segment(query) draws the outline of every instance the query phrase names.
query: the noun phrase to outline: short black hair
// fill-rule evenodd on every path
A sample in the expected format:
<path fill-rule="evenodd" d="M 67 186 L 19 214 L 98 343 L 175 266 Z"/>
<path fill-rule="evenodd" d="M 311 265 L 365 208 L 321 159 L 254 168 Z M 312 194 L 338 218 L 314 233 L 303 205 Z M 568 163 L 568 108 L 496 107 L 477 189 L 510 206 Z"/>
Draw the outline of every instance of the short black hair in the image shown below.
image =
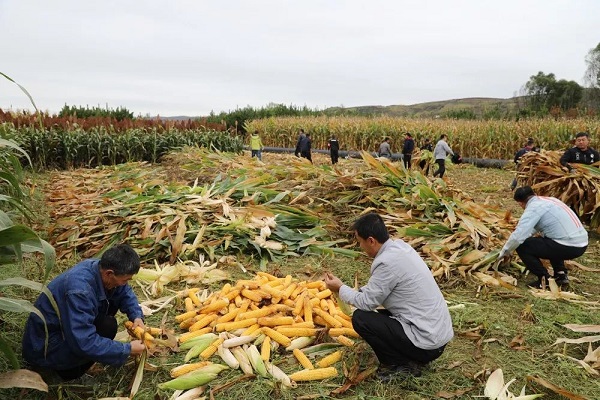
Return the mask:
<path fill-rule="evenodd" d="M 406 136 L 411 137 L 412 137 L 412 134 L 410 132 L 406 132 Z"/>
<path fill-rule="evenodd" d="M 527 143 L 526 141 L 526 145 L 528 145 L 529 146 L 534 144 L 534 142 L 533 138 L 528 138 Z"/>
<path fill-rule="evenodd" d="M 518 202 L 525 202 L 529 197 L 534 196 L 536 195 L 531 187 L 531 186 L 524 186 L 515 190 L 514 196 L 514 200 Z"/>
<path fill-rule="evenodd" d="M 362 239 L 366 239 L 372 237 L 380 243 L 383 244 L 389 239 L 389 234 L 381 215 L 374 213 L 367 213 L 356 220 L 352 226 L 352 228 Z"/>
<path fill-rule="evenodd" d="M 582 137 L 584 136 L 589 138 L 589 133 L 587 132 L 578 132 L 575 137 L 576 138 Z"/>
<path fill-rule="evenodd" d="M 100 268 L 107 270 L 113 270 L 116 276 L 129 275 L 134 275 L 140 270 L 140 258 L 133 248 L 127 244 L 120 244 L 106 250 L 99 261 Z"/>
<path fill-rule="evenodd" d="M 447 135 L 445 134 L 441 134 L 439 141 L 440 140 L 447 138 Z"/>

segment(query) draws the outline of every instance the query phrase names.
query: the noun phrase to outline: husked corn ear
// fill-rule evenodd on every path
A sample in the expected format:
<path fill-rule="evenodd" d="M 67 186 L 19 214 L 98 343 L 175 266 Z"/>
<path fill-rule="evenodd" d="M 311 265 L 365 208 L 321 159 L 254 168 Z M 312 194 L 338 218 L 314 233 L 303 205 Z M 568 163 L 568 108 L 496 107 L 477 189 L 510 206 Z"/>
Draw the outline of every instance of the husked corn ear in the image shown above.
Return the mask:
<path fill-rule="evenodd" d="M 342 352 L 338 350 L 325 357 L 316 363 L 317 367 L 322 368 L 328 367 L 341 360 L 342 356 Z"/>
<path fill-rule="evenodd" d="M 222 323 L 215 325 L 216 332 L 226 331 L 230 331 L 241 328 L 245 328 L 257 323 L 257 318 L 250 318 L 246 319 L 232 322 L 228 322 Z"/>
<path fill-rule="evenodd" d="M 341 322 L 336 319 L 331 315 L 325 311 L 315 308 L 313 311 L 314 313 L 322 318 L 327 322 L 328 326 L 336 328 L 340 328 L 343 326 Z"/>
<path fill-rule="evenodd" d="M 238 288 L 234 289 L 225 295 L 224 298 L 228 299 L 231 302 L 235 302 L 235 300 L 238 296 L 240 293 L 240 289 L 236 289 Z"/>
<path fill-rule="evenodd" d="M 287 286 L 283 293 L 283 299 L 285 300 L 289 299 L 295 289 L 296 289 L 297 285 L 296 283 L 291 283 L 291 284 Z"/>
<path fill-rule="evenodd" d="M 179 315 L 177 315 L 175 316 L 175 320 L 180 323 L 187 319 L 195 317 L 197 314 L 198 313 L 194 310 L 191 310 Z"/>
<path fill-rule="evenodd" d="M 188 364 L 184 364 L 171 369 L 170 374 L 171 377 L 175 378 L 187 373 L 203 367 L 204 367 L 212 362 L 207 361 L 203 361 L 201 362 L 194 363 Z"/>
<path fill-rule="evenodd" d="M 223 297 L 225 295 L 232 289 L 232 285 L 230 283 L 226 283 L 221 289 L 220 293 Z"/>
<path fill-rule="evenodd" d="M 191 348 L 197 344 L 201 342 L 208 342 L 209 344 L 213 342 L 217 337 L 218 336 L 213 333 L 208 332 L 201 335 L 199 335 L 195 337 L 187 338 L 186 342 L 181 342 L 181 339 L 179 348 L 182 350 L 186 350 Z"/>
<path fill-rule="evenodd" d="M 339 335 L 334 338 L 337 340 L 337 341 L 345 346 L 351 347 L 354 346 L 355 342 L 351 339 L 343 335 Z"/>
<path fill-rule="evenodd" d="M 236 317 L 240 310 L 239 308 L 236 308 L 219 317 L 216 321 L 218 323 L 228 322 L 233 321 Z"/>
<path fill-rule="evenodd" d="M 205 327 L 218 318 L 218 315 L 214 314 L 209 314 L 211 315 L 206 315 L 202 317 L 189 327 L 189 331 L 192 332 L 200 329 Z"/>
<path fill-rule="evenodd" d="M 163 331 L 161 328 L 151 327 L 146 327 L 147 332 L 154 337 L 156 337 L 162 335 Z"/>
<path fill-rule="evenodd" d="M 304 306 L 304 321 L 307 322 L 313 322 L 313 317 L 312 313 L 313 311 L 312 306 L 308 297 L 309 296 L 305 296 L 303 300 Z"/>
<path fill-rule="evenodd" d="M 270 281 L 279 281 L 279 278 L 273 275 L 262 271 L 258 271 L 257 274 L 258 276 L 267 278 Z"/>
<path fill-rule="evenodd" d="M 341 335 L 348 336 L 356 338 L 361 338 L 358 334 L 354 329 L 342 327 L 343 328 L 333 328 L 329 329 L 329 333 L 328 331 L 329 336 L 333 337 Z"/>
<path fill-rule="evenodd" d="M 266 336 L 262 343 L 261 348 L 261 357 L 264 362 L 269 361 L 270 357 L 271 349 L 271 338 L 268 336 Z"/>
<path fill-rule="evenodd" d="M 186 312 L 196 311 L 195 310 L 195 306 L 191 298 L 187 297 L 186 297 L 184 301 Z M 182 322 L 180 321 L 179 321 L 177 322 Z"/>
<path fill-rule="evenodd" d="M 264 317 L 258 318 L 258 324 L 262 326 L 268 326 L 272 327 L 284 325 L 291 325 L 295 322 L 294 321 L 293 317 L 290 316 L 286 317 Z"/>
<path fill-rule="evenodd" d="M 192 301 L 196 308 L 197 307 L 201 307 L 202 305 L 201 301 L 200 301 L 195 292 L 189 292 L 188 296 Z"/>
<path fill-rule="evenodd" d="M 256 310 L 251 311 L 247 311 L 241 314 L 240 315 L 240 319 L 255 318 L 259 318 L 264 317 L 273 313 L 276 311 L 276 308 L 271 306 L 267 306 L 267 307 L 260 308 Z"/>
<path fill-rule="evenodd" d="M 289 378 L 293 381 L 307 381 L 327 379 L 327 378 L 336 377 L 338 373 L 335 367 L 328 367 L 326 368 L 319 368 L 311 370 L 302 370 L 290 375 Z"/>
<path fill-rule="evenodd" d="M 342 325 L 342 327 L 350 328 L 353 329 L 353 327 L 352 322 L 342 317 L 338 314 L 336 314 L 334 318 L 339 321 Z"/>
<path fill-rule="evenodd" d="M 262 296 L 254 290 L 247 289 L 243 289 L 242 291 L 241 289 L 241 295 L 253 301 L 258 303 L 259 302 L 262 300 Z"/>
<path fill-rule="evenodd" d="M 284 326 L 276 327 L 276 331 L 290 338 L 294 337 L 311 336 L 315 336 L 318 330 L 314 328 L 300 328 Z"/>
<path fill-rule="evenodd" d="M 326 285 L 324 281 L 312 281 L 314 282 L 310 282 L 305 285 L 308 288 L 315 288 L 319 290 L 324 290 L 326 289 Z"/>
<path fill-rule="evenodd" d="M 262 327 L 262 332 L 278 343 L 285 347 L 287 347 L 291 345 L 291 339 L 288 337 L 268 327 Z"/>
<path fill-rule="evenodd" d="M 223 338 L 219 338 L 215 341 L 204 350 L 200 353 L 200 357 L 206 360 L 210 358 L 217 350 L 218 346 L 222 344 L 224 340 Z"/>
<path fill-rule="evenodd" d="M 293 349 L 293 354 L 300 363 L 305 369 L 314 369 L 313 365 L 304 353 L 299 349 Z"/>
<path fill-rule="evenodd" d="M 242 289 L 246 288 L 247 289 L 257 289 L 260 285 L 257 281 L 249 280 L 238 280 L 235 287 L 241 290 Z"/>
<path fill-rule="evenodd" d="M 187 373 L 167 382 L 157 385 L 161 389 L 166 389 L 185 390 L 201 386 L 215 379 L 221 371 L 228 368 L 226 365 L 209 363 L 205 366 Z"/>
<path fill-rule="evenodd" d="M 260 329 L 260 325 L 258 325 L 257 323 L 250 326 L 239 335 L 242 336 L 251 336 L 255 337 L 260 334 L 261 330 Z"/>
<path fill-rule="evenodd" d="M 150 342 L 154 340 L 154 337 L 143 328 L 137 325 L 134 329 L 133 326 L 133 322 L 127 320 L 124 324 L 130 335 L 140 340 L 146 341 Z"/>
<path fill-rule="evenodd" d="M 326 289 L 317 293 L 315 296 L 316 297 L 320 299 L 324 299 L 331 296 L 332 294 L 331 290 L 330 289 Z"/>
<path fill-rule="evenodd" d="M 226 298 L 223 298 L 216 300 L 200 309 L 199 313 L 204 314 L 208 314 L 212 312 L 216 312 L 228 306 L 229 302 L 230 301 Z"/>
<path fill-rule="evenodd" d="M 187 332 L 179 336 L 179 341 L 180 343 L 184 343 L 194 338 L 199 337 L 203 335 L 212 331 L 212 327 L 207 327 L 191 332 Z"/>
<path fill-rule="evenodd" d="M 302 292 L 296 300 L 296 304 L 292 312 L 293 314 L 297 316 L 302 314 L 303 316 L 304 306 L 304 297 L 306 296 L 307 292 Z"/>
<path fill-rule="evenodd" d="M 243 345 L 251 342 L 255 340 L 255 336 L 249 335 L 245 335 L 247 336 L 241 336 L 237 337 L 235 336 L 225 340 L 222 345 L 226 348 L 230 348 Z"/>

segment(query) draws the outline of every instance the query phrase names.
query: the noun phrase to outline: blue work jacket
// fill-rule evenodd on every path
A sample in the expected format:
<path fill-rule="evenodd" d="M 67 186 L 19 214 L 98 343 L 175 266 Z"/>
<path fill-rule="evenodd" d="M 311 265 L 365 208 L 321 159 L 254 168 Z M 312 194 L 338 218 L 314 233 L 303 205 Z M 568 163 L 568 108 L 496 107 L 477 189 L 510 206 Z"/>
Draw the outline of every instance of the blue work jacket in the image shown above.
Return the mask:
<path fill-rule="evenodd" d="M 129 285 L 118 286 L 107 293 L 101 280 L 99 259 L 88 259 L 79 263 L 54 279 L 48 286 L 57 304 L 60 314 L 60 320 L 46 295 L 42 293 L 33 305 L 45 316 L 48 332 L 48 347 L 45 354 L 45 342 L 46 336 L 43 322 L 36 314 L 31 313 L 27 321 L 22 343 L 23 358 L 32 365 L 60 370 L 72 368 L 93 361 L 114 365 L 122 365 L 130 354 L 131 347 L 129 343 L 121 343 L 98 335 L 94 322 L 99 315 L 107 315 L 110 305 L 126 313 L 130 321 L 144 317 L 136 297 Z"/>

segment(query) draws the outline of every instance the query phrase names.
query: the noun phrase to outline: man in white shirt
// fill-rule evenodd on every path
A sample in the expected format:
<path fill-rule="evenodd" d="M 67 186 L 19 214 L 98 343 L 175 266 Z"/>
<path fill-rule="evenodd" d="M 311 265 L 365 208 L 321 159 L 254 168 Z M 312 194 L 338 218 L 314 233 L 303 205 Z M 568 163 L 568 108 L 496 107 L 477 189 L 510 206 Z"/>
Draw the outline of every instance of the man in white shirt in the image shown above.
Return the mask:
<path fill-rule="evenodd" d="M 588 247 L 588 235 L 577 215 L 563 202 L 553 197 L 537 196 L 529 185 L 515 190 L 514 198 L 524 210 L 515 230 L 511 235 L 499 254 L 499 258 L 504 258 L 505 262 L 509 261 L 511 253 L 515 250 L 529 271 L 538 278 L 529 285 L 540 289 L 544 280 L 551 278 L 549 272 L 542 264 L 541 259 L 548 259 L 554 271 L 554 278 L 557 284 L 564 286 L 569 284 L 568 274 L 564 264 L 564 260 L 570 260 L 582 256 Z M 538 232 L 541 236 L 531 236 Z"/>

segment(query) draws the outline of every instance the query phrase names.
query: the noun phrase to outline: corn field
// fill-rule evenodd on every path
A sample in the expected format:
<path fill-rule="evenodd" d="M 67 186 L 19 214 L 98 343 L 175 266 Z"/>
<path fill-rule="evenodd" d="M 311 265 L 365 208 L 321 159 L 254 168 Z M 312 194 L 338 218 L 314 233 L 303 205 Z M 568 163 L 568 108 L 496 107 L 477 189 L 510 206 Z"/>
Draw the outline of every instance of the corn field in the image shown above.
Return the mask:
<path fill-rule="evenodd" d="M 13 140 L 28 154 L 34 167 L 38 170 L 53 168 L 63 169 L 75 167 L 93 167 L 101 165 L 114 165 L 127 162 L 142 161 L 157 163 L 162 156 L 170 151 L 187 146 L 197 146 L 232 152 L 241 152 L 243 144 L 241 139 L 227 132 L 201 129 L 187 130 L 172 129 L 164 131 L 156 127 L 150 129 L 138 128 L 129 129 L 119 133 L 112 132 L 103 125 L 86 130 L 79 128 L 66 131 L 58 128 L 41 129 L 33 125 L 16 128 L 14 124 L 4 123 L 0 125 L 0 137 Z"/>
<path fill-rule="evenodd" d="M 571 141 L 577 132 L 586 131 L 591 134 L 593 148 L 595 136 L 600 132 L 600 120 L 589 118 L 567 119 L 528 119 L 517 121 L 481 121 L 434 119 L 413 119 L 381 116 L 376 118 L 358 117 L 299 117 L 273 118 L 250 121 L 247 125 L 247 131 L 259 130 L 265 146 L 295 148 L 299 128 L 311 134 L 314 149 L 324 149 L 331 135 L 335 135 L 339 142 L 342 150 L 359 151 L 376 151 L 384 136 L 390 137 L 393 152 L 401 152 L 405 132 L 411 132 L 418 146 L 428 137 L 435 143 L 441 134 L 447 134 L 449 138 L 448 142 L 452 149 L 459 152 L 464 157 L 498 159 L 512 159 L 516 151 L 523 146 L 528 137 L 533 137 L 537 145 L 547 150 L 562 150 L 572 146 Z"/>

